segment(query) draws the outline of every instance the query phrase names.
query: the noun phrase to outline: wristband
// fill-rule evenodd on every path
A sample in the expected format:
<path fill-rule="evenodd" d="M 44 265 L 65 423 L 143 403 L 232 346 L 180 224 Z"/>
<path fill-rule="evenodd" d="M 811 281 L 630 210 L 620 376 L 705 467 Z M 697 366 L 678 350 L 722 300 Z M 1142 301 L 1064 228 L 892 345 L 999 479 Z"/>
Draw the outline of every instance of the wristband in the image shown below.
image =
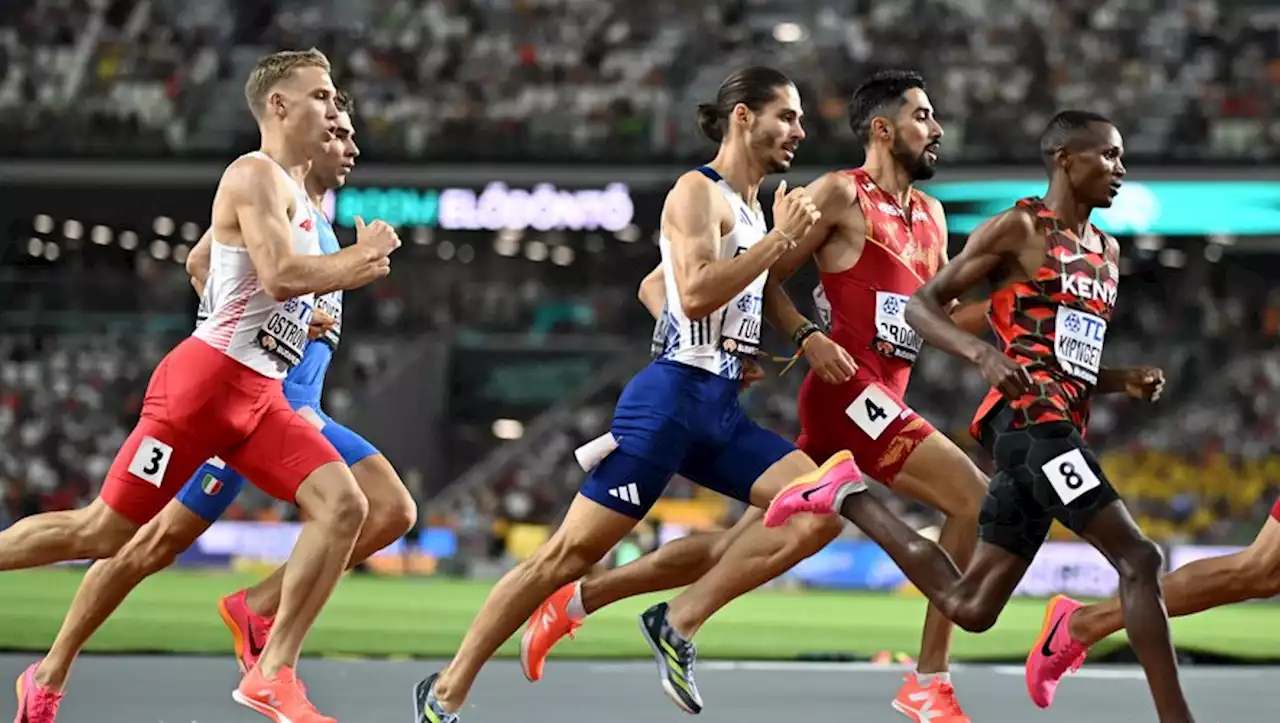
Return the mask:
<path fill-rule="evenodd" d="M 798 349 L 802 349 L 804 341 L 814 334 L 822 331 L 820 327 L 813 323 L 806 320 L 804 324 L 793 333 L 792 338 L 793 343 Z"/>

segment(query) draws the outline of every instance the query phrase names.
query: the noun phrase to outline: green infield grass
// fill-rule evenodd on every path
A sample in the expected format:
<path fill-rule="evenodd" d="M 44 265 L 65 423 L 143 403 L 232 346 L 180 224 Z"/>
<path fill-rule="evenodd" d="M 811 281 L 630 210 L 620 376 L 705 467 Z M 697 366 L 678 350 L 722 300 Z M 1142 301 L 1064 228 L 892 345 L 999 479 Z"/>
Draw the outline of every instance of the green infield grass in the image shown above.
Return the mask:
<path fill-rule="evenodd" d="M 785 659 L 831 655 L 869 657 L 881 651 L 916 653 L 926 603 L 913 596 L 804 591 L 761 591 L 746 596 L 720 612 L 698 635 L 700 657 L 727 659 Z M 309 655 L 446 657 L 452 654 L 490 587 L 489 583 L 440 579 L 403 579 L 351 576 L 342 582 L 306 643 Z M 216 598 L 256 581 L 256 576 L 226 572 L 168 571 L 144 582 L 90 642 L 89 651 L 103 652 L 229 653 L 231 640 L 215 609 Z M 82 574 L 79 570 L 52 569 L 0 574 L 0 650 L 46 650 L 56 633 Z M 1252 659 L 1280 659 L 1280 633 L 1276 632 L 1277 607 L 1270 604 L 1240 605 L 1174 621 L 1175 640 L 1181 649 Z M 631 599 L 592 615 L 573 641 L 562 642 L 553 655 L 598 658 L 643 658 L 650 652 L 637 630 L 636 614 L 666 595 Z M 1014 599 L 993 629 L 981 635 L 957 633 L 953 654 L 957 660 L 1022 660 L 1039 630 L 1044 610 L 1043 600 Z M 1119 636 L 1097 647 L 1099 655 L 1124 644 Z M 513 657 L 518 651 L 518 634 L 499 654 Z"/>

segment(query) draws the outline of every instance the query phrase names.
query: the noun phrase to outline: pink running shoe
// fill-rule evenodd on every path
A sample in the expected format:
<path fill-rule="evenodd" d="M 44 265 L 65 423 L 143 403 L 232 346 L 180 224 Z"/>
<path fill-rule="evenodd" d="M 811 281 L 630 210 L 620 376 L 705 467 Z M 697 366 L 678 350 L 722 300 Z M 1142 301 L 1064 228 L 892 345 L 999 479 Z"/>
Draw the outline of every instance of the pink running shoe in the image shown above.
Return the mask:
<path fill-rule="evenodd" d="M 36 681 L 35 676 L 40 660 L 27 668 L 16 681 L 17 713 L 13 723 L 54 723 L 63 695 L 39 685 Z"/>
<path fill-rule="evenodd" d="M 1062 677 L 1079 669 L 1085 661 L 1087 649 L 1084 644 L 1073 639 L 1069 632 L 1069 623 L 1071 616 L 1084 605 L 1061 594 L 1049 600 L 1041 633 L 1027 659 L 1025 675 L 1028 693 L 1034 703 L 1042 709 L 1050 707 Z"/>
<path fill-rule="evenodd" d="M 838 514 L 845 497 L 865 491 L 867 486 L 850 452 L 842 450 L 834 455 L 816 471 L 802 477 L 781 491 L 773 500 L 765 514 L 764 523 L 767 528 L 782 526 L 792 517 L 801 513 L 811 513 L 823 515 Z"/>
<path fill-rule="evenodd" d="M 242 674 L 247 674 L 256 664 L 266 644 L 270 631 L 272 620 L 256 615 L 247 606 L 245 589 L 221 599 L 218 604 L 219 614 L 232 635 L 238 665 Z"/>

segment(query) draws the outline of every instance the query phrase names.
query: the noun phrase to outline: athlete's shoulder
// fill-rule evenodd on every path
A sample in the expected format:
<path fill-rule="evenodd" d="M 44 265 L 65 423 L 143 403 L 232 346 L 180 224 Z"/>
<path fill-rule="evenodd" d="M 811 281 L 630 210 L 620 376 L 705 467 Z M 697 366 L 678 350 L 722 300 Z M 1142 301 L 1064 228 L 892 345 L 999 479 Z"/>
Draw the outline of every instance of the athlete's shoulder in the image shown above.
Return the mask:
<path fill-rule="evenodd" d="M 680 176 L 667 194 L 664 205 L 664 214 L 688 214 L 692 212 L 699 216 L 710 213 L 722 213 L 730 211 L 728 204 L 715 181 L 697 170 L 690 170 Z"/>
<path fill-rule="evenodd" d="M 982 247 L 989 251 L 1016 251 L 1036 235 L 1036 227 L 1034 211 L 1023 204 L 1018 203 L 998 213 L 978 226 L 971 234 L 966 248 L 977 246 Z"/>
<path fill-rule="evenodd" d="M 812 196 L 817 194 L 819 190 L 831 195 L 833 201 L 839 201 L 851 205 L 858 199 L 857 179 L 853 172 L 848 170 L 836 170 L 824 173 L 809 186 Z"/>
<path fill-rule="evenodd" d="M 247 154 L 241 156 L 229 164 L 221 177 L 219 190 L 238 195 L 269 194 L 273 196 L 279 193 L 283 188 L 287 179 L 278 165 L 270 159 L 256 154 Z"/>
<path fill-rule="evenodd" d="M 715 195 L 718 191 L 717 182 L 698 169 L 690 169 L 679 176 L 669 192 L 669 196 L 677 194 L 689 194 L 706 196 Z"/>

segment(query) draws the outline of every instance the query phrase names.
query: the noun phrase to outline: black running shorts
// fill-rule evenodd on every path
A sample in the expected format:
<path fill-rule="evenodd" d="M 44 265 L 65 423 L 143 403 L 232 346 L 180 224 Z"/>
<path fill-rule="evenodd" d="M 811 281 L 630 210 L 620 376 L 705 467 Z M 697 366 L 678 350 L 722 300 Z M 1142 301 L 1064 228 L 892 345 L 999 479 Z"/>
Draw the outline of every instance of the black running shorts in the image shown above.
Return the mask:
<path fill-rule="evenodd" d="M 1046 538 L 1054 519 L 1076 534 L 1082 534 L 1099 512 L 1120 498 L 1106 477 L 1095 455 L 1073 424 L 1061 421 L 1047 422 L 1017 429 L 1012 426 L 1014 412 L 1001 403 L 980 424 L 981 443 L 995 460 L 997 471 L 991 480 L 980 515 L 980 538 L 1031 562 Z"/>

